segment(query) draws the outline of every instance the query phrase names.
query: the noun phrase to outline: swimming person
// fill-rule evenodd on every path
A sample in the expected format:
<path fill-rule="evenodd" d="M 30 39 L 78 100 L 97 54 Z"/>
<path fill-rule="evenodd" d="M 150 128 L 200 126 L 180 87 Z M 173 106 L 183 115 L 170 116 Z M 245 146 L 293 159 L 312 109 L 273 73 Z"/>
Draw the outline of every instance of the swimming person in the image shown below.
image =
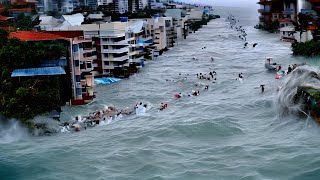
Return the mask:
<path fill-rule="evenodd" d="M 261 89 L 261 93 L 263 93 L 265 89 L 264 86 L 266 85 L 260 85 Z"/>

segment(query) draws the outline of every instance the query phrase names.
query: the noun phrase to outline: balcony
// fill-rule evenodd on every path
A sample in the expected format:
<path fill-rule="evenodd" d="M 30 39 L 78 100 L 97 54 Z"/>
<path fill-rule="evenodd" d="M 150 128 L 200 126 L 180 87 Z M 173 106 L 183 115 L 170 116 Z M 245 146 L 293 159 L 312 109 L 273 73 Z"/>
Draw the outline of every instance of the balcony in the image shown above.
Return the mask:
<path fill-rule="evenodd" d="M 129 51 L 128 47 L 123 47 L 125 48 L 115 49 L 104 49 L 103 48 L 102 53 L 112 53 L 117 54 L 124 53 Z"/>
<path fill-rule="evenodd" d="M 82 57 L 81 56 L 80 61 L 89 61 L 93 60 L 92 56 L 88 56 L 86 57 Z"/>
<path fill-rule="evenodd" d="M 141 39 L 144 41 L 148 41 L 153 39 L 153 37 L 151 36 L 143 36 Z"/>
<path fill-rule="evenodd" d="M 142 60 L 144 60 L 144 57 L 138 57 L 140 58 L 131 59 L 127 62 L 132 63 L 134 62 L 137 63 L 141 63 Z"/>
<path fill-rule="evenodd" d="M 86 53 L 96 51 L 96 48 L 83 48 L 85 49 L 80 48 L 80 49 L 82 53 Z"/>
<path fill-rule="evenodd" d="M 110 58 L 111 61 L 124 61 L 129 59 L 129 56 L 128 55 L 124 55 L 126 56 L 116 57 Z"/>
<path fill-rule="evenodd" d="M 111 61 L 115 61 L 119 62 L 124 61 L 128 59 L 129 59 L 129 55 L 126 55 L 118 57 L 112 57 L 107 58 L 105 57 L 101 59 L 104 61 L 108 61 L 106 62 L 110 61 L 113 62 Z"/>
<path fill-rule="evenodd" d="M 131 38 L 126 39 L 126 41 L 130 41 L 135 40 L 135 37 L 131 37 Z"/>
<path fill-rule="evenodd" d="M 128 40 L 126 38 L 125 40 L 117 41 L 101 41 L 101 45 L 127 45 L 128 44 Z"/>
<path fill-rule="evenodd" d="M 141 53 L 141 51 L 132 51 L 134 52 L 130 52 L 129 55 L 130 56 L 132 56 L 137 55 Z"/>

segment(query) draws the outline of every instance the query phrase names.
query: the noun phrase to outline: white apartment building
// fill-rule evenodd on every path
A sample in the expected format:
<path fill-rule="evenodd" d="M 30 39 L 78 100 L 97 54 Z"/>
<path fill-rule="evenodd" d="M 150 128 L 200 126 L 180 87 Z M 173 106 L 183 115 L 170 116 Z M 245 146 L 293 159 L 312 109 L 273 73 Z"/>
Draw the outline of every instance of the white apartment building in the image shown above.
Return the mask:
<path fill-rule="evenodd" d="M 98 7 L 99 6 L 105 7 L 108 11 L 123 14 L 121 13 L 132 12 L 136 12 L 140 9 L 144 9 L 147 5 L 145 1 L 144 3 L 144 0 L 98 0 L 97 3 Z"/>
<path fill-rule="evenodd" d="M 162 1 L 163 0 L 149 0 L 149 5 L 150 9 L 164 9 L 165 7 Z"/>
<path fill-rule="evenodd" d="M 69 13 L 73 12 L 74 10 L 74 5 L 73 0 L 65 0 L 61 2 L 61 7 L 60 11 L 62 14 Z"/>
<path fill-rule="evenodd" d="M 113 3 L 113 0 L 97 0 L 97 4 L 98 6 L 105 5 L 110 5 L 108 4 Z"/>

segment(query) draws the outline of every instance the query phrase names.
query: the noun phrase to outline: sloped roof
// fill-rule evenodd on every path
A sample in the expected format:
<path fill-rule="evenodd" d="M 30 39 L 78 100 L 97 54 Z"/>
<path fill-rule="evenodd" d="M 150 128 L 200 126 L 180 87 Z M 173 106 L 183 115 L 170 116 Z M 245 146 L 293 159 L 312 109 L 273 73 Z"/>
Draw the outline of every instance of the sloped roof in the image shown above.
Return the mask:
<path fill-rule="evenodd" d="M 12 12 L 32 12 L 32 9 L 30 8 L 18 8 L 20 9 L 16 8 L 14 9 L 10 9 L 7 11 Z"/>
<path fill-rule="evenodd" d="M 41 16 L 40 15 L 39 20 L 41 20 L 39 24 L 39 27 L 40 25 L 41 29 L 46 30 L 50 30 L 59 25 L 60 24 L 61 24 L 60 20 L 55 18 L 51 16 Z"/>
<path fill-rule="evenodd" d="M 44 76 L 57 75 L 61 75 L 66 74 L 66 73 L 63 68 L 59 67 L 52 67 L 34 68 L 20 69 L 16 69 L 12 72 L 11 77 L 20 77 L 37 76 Z"/>
<path fill-rule="evenodd" d="M 71 26 L 75 26 L 80 25 L 84 22 L 84 16 L 80 13 L 76 13 L 78 14 L 68 15 L 63 15 L 64 20 L 68 22 Z"/>
<path fill-rule="evenodd" d="M 59 24 L 59 20 L 55 18 L 52 16 L 41 16 L 40 15 L 39 20 L 41 20 L 40 25 L 55 25 Z"/>
<path fill-rule="evenodd" d="M 9 34 L 9 38 L 13 38 L 15 37 L 21 40 L 26 41 L 38 41 L 53 40 L 64 39 L 66 38 L 57 35 L 43 32 L 27 31 L 16 31 L 18 32 L 13 32 Z"/>
<path fill-rule="evenodd" d="M 126 32 L 131 31 L 134 33 L 139 33 L 141 31 L 144 24 L 144 21 L 142 20 L 136 20 L 138 21 L 133 21 L 131 25 L 124 30 L 128 31 Z"/>
<path fill-rule="evenodd" d="M 0 15 L 0 21 L 5 21 L 9 19 L 13 19 L 15 17 L 8 17 Z"/>

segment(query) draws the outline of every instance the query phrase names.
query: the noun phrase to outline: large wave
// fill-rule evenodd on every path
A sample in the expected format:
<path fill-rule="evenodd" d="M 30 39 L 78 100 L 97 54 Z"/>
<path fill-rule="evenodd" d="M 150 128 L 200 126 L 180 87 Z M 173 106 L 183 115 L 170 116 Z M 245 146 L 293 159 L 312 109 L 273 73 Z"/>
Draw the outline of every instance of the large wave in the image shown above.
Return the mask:
<path fill-rule="evenodd" d="M 292 72 L 288 75 L 283 86 L 280 88 L 278 96 L 278 103 L 281 115 L 285 115 L 289 113 L 291 114 L 293 113 L 297 113 L 302 111 L 302 103 L 299 103 L 295 102 L 294 98 L 297 92 L 298 87 L 305 86 L 309 86 L 317 89 L 320 88 L 320 78 L 318 74 L 316 73 L 316 69 L 312 69 L 311 67 L 307 66 L 303 66 L 297 68 Z"/>

